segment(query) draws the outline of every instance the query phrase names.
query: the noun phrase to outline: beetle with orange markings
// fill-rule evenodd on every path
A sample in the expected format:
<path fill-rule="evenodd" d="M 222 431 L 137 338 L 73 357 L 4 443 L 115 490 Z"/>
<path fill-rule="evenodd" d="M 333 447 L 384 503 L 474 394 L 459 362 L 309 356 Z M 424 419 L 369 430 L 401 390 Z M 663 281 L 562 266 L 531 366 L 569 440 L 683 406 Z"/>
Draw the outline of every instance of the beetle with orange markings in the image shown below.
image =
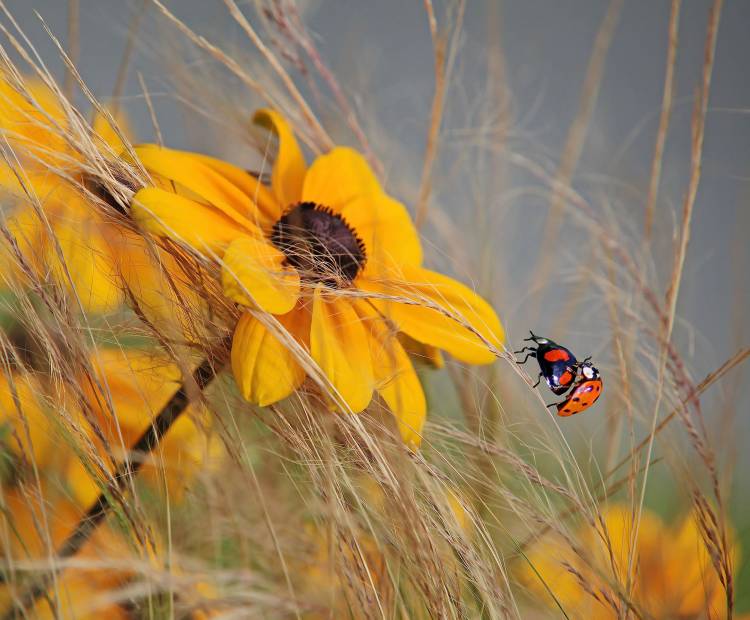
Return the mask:
<path fill-rule="evenodd" d="M 537 336 L 530 331 L 530 337 L 525 339 L 537 346 L 525 346 L 514 354 L 526 353 L 525 358 L 517 363 L 524 365 L 531 356 L 539 363 L 540 371 L 538 380 L 533 387 L 537 387 L 543 378 L 553 393 L 560 396 L 568 393 L 565 400 L 547 406 L 556 407 L 559 416 L 566 417 L 579 413 L 593 405 L 603 392 L 603 383 L 598 370 L 590 361 L 590 357 L 578 362 L 571 351 L 549 339 Z"/>

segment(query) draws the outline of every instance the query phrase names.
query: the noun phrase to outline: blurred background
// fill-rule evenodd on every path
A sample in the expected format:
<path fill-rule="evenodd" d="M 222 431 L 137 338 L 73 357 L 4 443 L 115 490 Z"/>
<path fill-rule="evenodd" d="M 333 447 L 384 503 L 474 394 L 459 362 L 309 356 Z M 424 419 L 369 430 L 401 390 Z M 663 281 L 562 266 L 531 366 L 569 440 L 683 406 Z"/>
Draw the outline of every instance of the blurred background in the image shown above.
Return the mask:
<path fill-rule="evenodd" d="M 525 163 L 532 162 L 555 174 L 583 103 L 591 105 L 571 186 L 606 219 L 658 294 L 666 293 L 690 166 L 690 126 L 695 94 L 700 84 L 710 1 L 692 0 L 681 5 L 672 112 L 650 246 L 637 253 L 644 232 L 647 192 L 660 113 L 667 56 L 670 3 L 641 0 L 611 4 L 602 0 L 469 2 L 461 16 L 452 5 L 436 5 L 441 21 L 464 21 L 449 47 L 451 74 L 431 199 L 438 213 L 424 230 L 429 260 L 473 281 L 494 301 L 508 331 L 509 348 L 519 348 L 529 328 L 594 357 L 606 379 L 605 405 L 563 425 L 569 440 L 596 453 L 624 406 L 611 339 L 610 310 L 595 282 L 586 282 L 587 262 L 598 260 L 585 227 L 566 211 L 554 249 L 543 247 L 551 194 Z M 750 3 L 726 1 L 721 18 L 706 126 L 702 176 L 696 200 L 673 337 L 692 378 L 697 382 L 750 341 L 745 319 L 750 309 L 750 209 L 750 81 L 748 75 Z M 148 88 L 164 139 L 174 148 L 190 148 L 252 164 L 240 125 L 216 131 L 229 118 L 215 115 L 224 105 L 236 115 L 248 114 L 258 104 L 228 77 L 217 81 L 221 88 L 206 88 L 220 69 L 190 48 L 150 1 L 80 0 L 80 46 L 75 61 L 84 80 L 101 101 L 111 101 L 124 56 L 132 55 L 119 99 L 140 142 L 156 140 L 138 74 Z M 422 1 L 339 2 L 319 0 L 298 4 L 323 58 L 361 114 L 364 128 L 384 166 L 387 185 L 412 209 L 416 203 L 435 80 L 433 48 Z M 701 398 L 708 426 L 732 490 L 732 516 L 747 558 L 750 554 L 750 453 L 743 448 L 750 437 L 748 366 L 742 366 Z M 49 67 L 62 78 L 63 64 L 41 20 L 66 46 L 69 5 L 58 0 L 12 0 L 4 3 Z M 188 26 L 237 57 L 247 54 L 249 71 L 253 61 L 249 42 L 220 0 L 182 0 L 164 3 Z M 667 516 L 674 511 L 667 474 L 656 468 L 650 481 L 648 503 Z M 599 61 L 602 74 L 595 96 L 583 97 L 587 72 Z M 739 606 L 747 608 L 750 577 L 743 569 L 738 590 Z M 435 403 L 436 415 L 450 415 L 450 397 Z M 550 260 L 545 279 L 538 276 L 543 254 Z M 505 413 L 514 425 L 524 422 L 510 410 Z M 654 364 L 644 360 L 643 373 L 651 372 Z"/>

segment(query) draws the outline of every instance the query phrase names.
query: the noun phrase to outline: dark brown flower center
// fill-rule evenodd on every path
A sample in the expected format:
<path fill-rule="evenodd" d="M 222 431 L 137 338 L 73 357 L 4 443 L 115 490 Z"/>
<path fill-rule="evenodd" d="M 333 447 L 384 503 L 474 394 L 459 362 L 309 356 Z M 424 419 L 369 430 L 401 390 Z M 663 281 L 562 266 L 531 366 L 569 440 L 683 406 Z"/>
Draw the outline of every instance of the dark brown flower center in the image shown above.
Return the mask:
<path fill-rule="evenodd" d="M 285 254 L 287 263 L 297 269 L 303 280 L 315 283 L 321 283 L 334 288 L 341 288 L 350 285 L 365 263 L 366 257 L 363 243 L 344 219 L 327 207 L 310 202 L 302 202 L 294 206 L 275 223 L 270 237 L 273 244 Z"/>

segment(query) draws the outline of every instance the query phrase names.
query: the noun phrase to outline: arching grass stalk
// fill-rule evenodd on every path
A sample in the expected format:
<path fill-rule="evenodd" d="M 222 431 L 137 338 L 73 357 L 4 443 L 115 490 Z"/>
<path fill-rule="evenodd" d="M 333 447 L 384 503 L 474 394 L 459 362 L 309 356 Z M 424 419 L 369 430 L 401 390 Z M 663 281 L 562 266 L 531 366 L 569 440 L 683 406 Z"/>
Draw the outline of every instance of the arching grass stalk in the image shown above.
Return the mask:
<path fill-rule="evenodd" d="M 191 379 L 184 381 L 154 419 L 152 423 L 132 446 L 126 459 L 116 467 L 106 490 L 102 492 L 84 515 L 80 518 L 75 527 L 59 548 L 54 558 L 55 562 L 75 556 L 82 548 L 113 508 L 113 499 L 124 492 L 133 476 L 137 474 L 145 461 L 144 456 L 150 454 L 159 444 L 169 430 L 191 403 L 191 393 L 201 392 L 209 385 L 222 369 L 224 365 L 224 357 L 218 358 L 208 356 L 194 371 Z M 18 610 L 30 607 L 50 588 L 54 574 L 50 571 L 31 583 L 16 600 L 15 605 L 2 616 L 2 620 L 13 620 Z M 224 346 L 219 351 L 227 351 Z M 190 383 L 195 382 L 195 389 Z"/>

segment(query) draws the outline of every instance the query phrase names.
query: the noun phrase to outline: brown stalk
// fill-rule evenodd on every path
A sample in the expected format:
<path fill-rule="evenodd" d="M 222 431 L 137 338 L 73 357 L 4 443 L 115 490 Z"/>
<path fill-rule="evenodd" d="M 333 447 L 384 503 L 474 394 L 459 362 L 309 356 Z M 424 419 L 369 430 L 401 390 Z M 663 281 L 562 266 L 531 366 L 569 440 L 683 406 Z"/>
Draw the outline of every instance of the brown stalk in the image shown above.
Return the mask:
<path fill-rule="evenodd" d="M 441 122 L 444 101 L 445 83 L 445 52 L 446 44 L 445 39 L 438 31 L 434 8 L 431 0 L 424 0 L 424 4 L 434 50 L 434 69 L 435 89 L 433 97 L 428 134 L 419 193 L 415 213 L 415 225 L 420 228 L 426 214 L 426 209 L 430 191 L 430 177 L 432 165 L 435 157 L 437 139 Z"/>
<path fill-rule="evenodd" d="M 644 242 L 648 243 L 651 237 L 659 185 L 663 161 L 663 154 L 671 116 L 674 84 L 674 72 L 678 42 L 679 17 L 681 5 L 681 0 L 672 0 L 669 27 L 667 60 L 662 103 L 654 151 L 645 213 L 644 234 Z"/>
<path fill-rule="evenodd" d="M 68 55 L 73 63 L 77 64 L 80 53 L 80 34 L 79 30 L 80 22 L 80 5 L 79 0 L 68 0 L 68 18 L 67 49 Z M 75 81 L 75 77 L 70 71 L 66 71 L 63 90 L 68 98 L 72 98 Z"/>
<path fill-rule="evenodd" d="M 691 229 L 692 215 L 702 170 L 702 159 L 705 125 L 718 29 L 723 0 L 715 0 L 712 6 L 707 27 L 702 78 L 693 114 L 690 175 L 687 191 L 684 199 L 680 243 L 675 259 L 671 281 L 666 296 L 667 320 L 661 341 L 669 344 L 674 323 L 677 302 Z M 668 355 L 668 348 L 665 343 L 662 347 L 658 369 L 657 394 L 652 417 L 652 426 L 646 456 L 646 464 L 651 460 L 659 410 L 663 391 L 664 377 Z M 633 529 L 631 549 L 635 548 L 634 543 L 637 539 L 648 478 L 648 468 L 646 468 L 643 478 L 635 525 Z M 712 457 L 706 464 L 710 471 L 713 482 L 715 495 L 721 510 L 722 500 Z M 629 556 L 628 583 L 632 583 L 632 578 L 634 567 L 634 553 Z M 732 606 L 730 587 L 727 591 L 729 616 L 731 616 Z M 722 522 L 722 535 L 725 536 L 725 529 Z"/>

